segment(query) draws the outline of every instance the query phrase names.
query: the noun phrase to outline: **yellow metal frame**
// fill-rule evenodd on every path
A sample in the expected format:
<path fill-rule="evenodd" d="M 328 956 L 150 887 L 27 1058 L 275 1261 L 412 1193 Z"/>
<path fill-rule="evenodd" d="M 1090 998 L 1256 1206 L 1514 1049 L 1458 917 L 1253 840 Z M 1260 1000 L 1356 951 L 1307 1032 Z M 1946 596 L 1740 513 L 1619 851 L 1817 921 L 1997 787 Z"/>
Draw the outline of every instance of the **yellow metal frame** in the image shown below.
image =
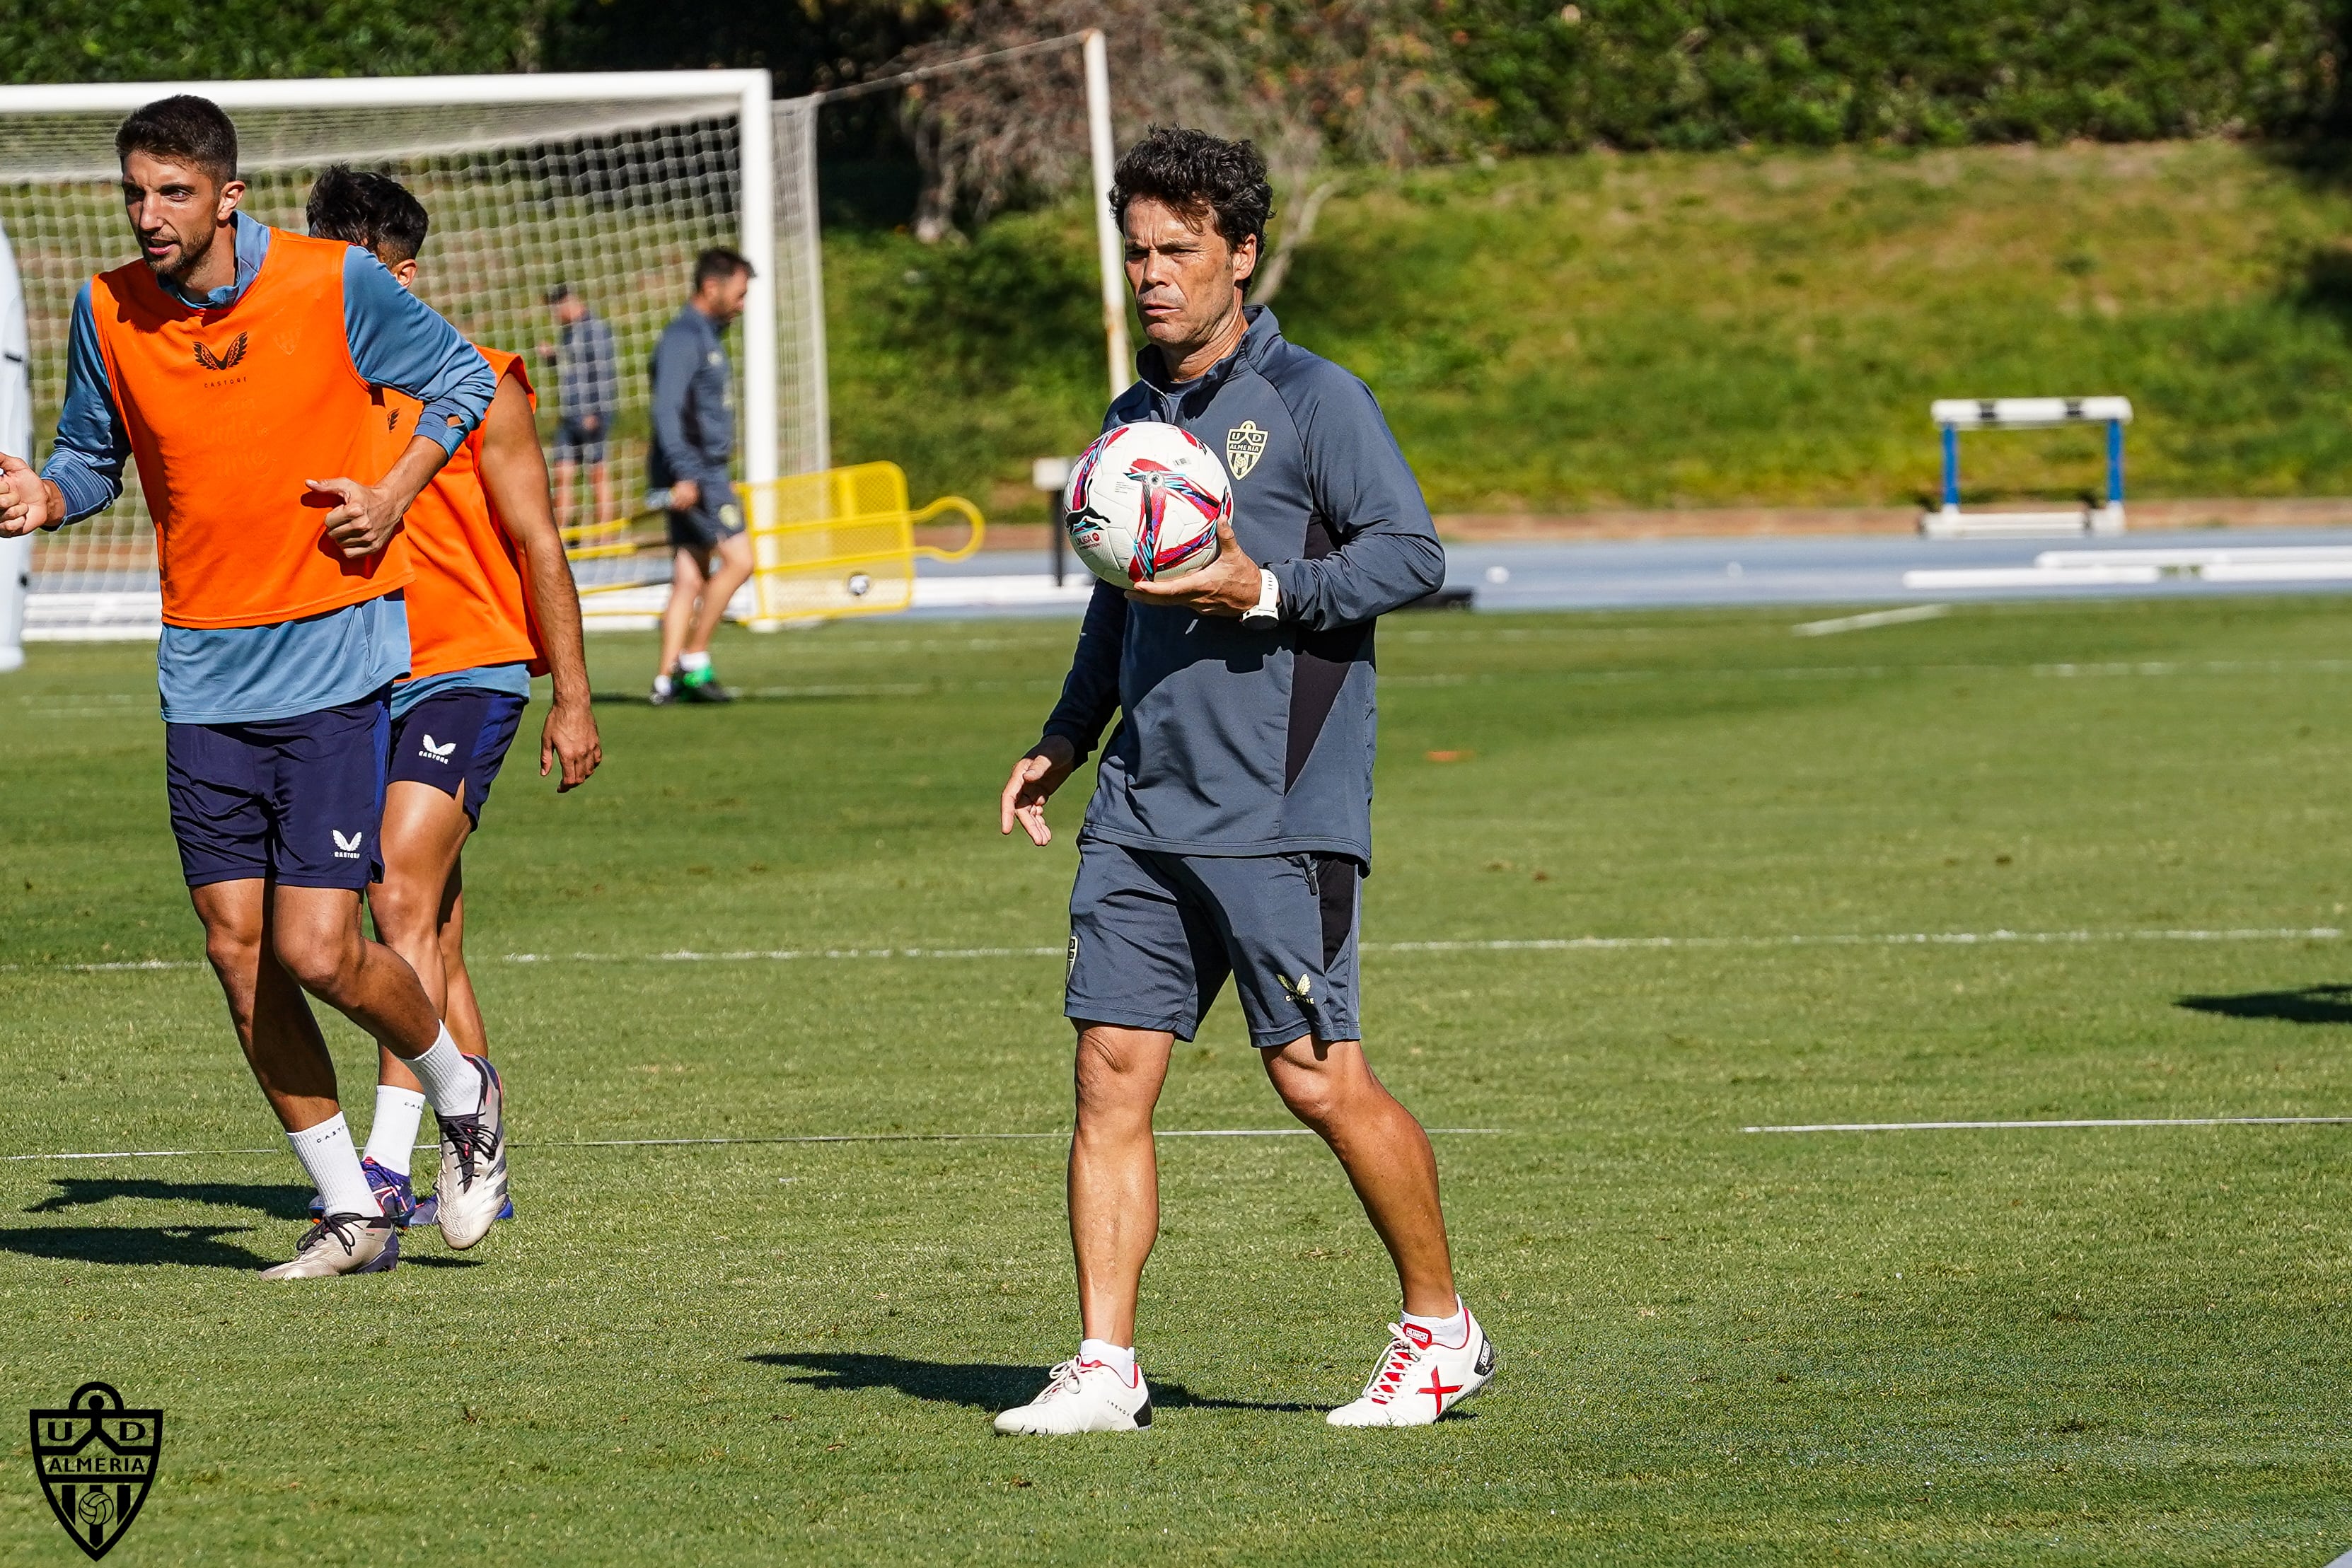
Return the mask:
<path fill-rule="evenodd" d="M 942 497 L 918 509 L 909 505 L 905 474 L 896 464 L 879 461 L 735 487 L 745 514 L 753 553 L 754 630 L 772 630 L 789 623 L 900 611 L 911 606 L 917 557 L 951 562 L 969 559 L 982 547 L 987 523 L 976 504 L 960 496 Z M 639 554 L 648 544 L 633 534 L 636 523 L 660 515 L 648 513 L 564 529 L 567 552 L 575 561 Z M 950 550 L 916 543 L 914 529 L 950 514 L 959 515 L 970 524 L 970 538 Z M 646 580 L 583 588 L 583 597 L 635 589 L 667 579 L 662 575 Z"/>

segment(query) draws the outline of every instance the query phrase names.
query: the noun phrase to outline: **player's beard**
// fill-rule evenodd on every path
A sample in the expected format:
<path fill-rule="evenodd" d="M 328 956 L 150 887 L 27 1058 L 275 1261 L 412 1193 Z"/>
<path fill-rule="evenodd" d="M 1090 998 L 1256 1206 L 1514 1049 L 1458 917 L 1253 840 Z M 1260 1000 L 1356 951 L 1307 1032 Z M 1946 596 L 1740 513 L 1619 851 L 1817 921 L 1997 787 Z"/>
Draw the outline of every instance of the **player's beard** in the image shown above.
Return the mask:
<path fill-rule="evenodd" d="M 208 257 L 213 246 L 217 243 L 224 230 L 222 225 L 213 225 L 205 230 L 200 243 L 192 241 L 184 235 L 179 236 L 180 249 L 176 264 L 169 268 L 149 264 L 160 278 L 175 286 L 183 284 Z"/>

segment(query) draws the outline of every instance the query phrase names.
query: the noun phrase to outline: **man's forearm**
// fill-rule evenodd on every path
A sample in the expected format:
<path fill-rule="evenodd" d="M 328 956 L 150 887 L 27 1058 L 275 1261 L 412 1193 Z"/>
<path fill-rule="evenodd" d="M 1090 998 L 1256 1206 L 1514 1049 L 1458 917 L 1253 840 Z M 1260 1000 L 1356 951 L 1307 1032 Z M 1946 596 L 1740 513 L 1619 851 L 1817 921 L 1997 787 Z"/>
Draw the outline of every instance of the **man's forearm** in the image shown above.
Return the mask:
<path fill-rule="evenodd" d="M 399 512 L 404 512 L 446 463 L 451 454 L 435 440 L 422 434 L 414 436 L 409 444 L 377 486 L 388 494 Z"/>
<path fill-rule="evenodd" d="M 526 588 L 551 677 L 553 700 L 558 706 L 586 705 L 591 699 L 585 665 L 583 625 L 575 582 L 558 535 L 551 529 L 534 533 L 521 541 L 526 561 Z"/>

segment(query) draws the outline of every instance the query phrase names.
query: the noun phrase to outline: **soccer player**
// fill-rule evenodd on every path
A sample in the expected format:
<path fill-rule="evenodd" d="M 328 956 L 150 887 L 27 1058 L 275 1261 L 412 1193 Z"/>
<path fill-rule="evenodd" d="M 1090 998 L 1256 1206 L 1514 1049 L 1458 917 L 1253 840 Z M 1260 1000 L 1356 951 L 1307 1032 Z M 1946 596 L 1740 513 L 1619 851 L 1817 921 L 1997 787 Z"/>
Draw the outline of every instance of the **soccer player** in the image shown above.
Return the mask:
<path fill-rule="evenodd" d="M 378 936 L 410 964 L 462 1051 L 488 1061 L 487 1034 L 465 965 L 462 853 L 528 702 L 532 674 L 551 673 L 553 700 L 541 731 L 541 775 L 560 760 L 559 793 L 583 784 L 602 759 L 591 707 L 577 594 L 552 513 L 528 378 L 519 356 L 477 346 L 499 381 L 487 414 L 411 507 L 404 521 L 417 575 L 406 591 L 410 643 L 409 677 L 392 687 L 391 761 L 379 846 L 384 873 L 368 891 Z M 413 288 L 430 219 L 416 197 L 391 177 L 335 165 L 320 177 L 307 203 L 310 234 L 367 249 L 404 288 Z M 402 1225 L 432 1221 L 438 1200 L 412 1197 L 408 1166 L 425 1097 L 400 1057 L 384 1051 L 362 1167 L 385 1213 Z"/>
<path fill-rule="evenodd" d="M 730 599 L 753 572 L 753 556 L 730 477 L 736 429 L 732 374 L 723 341 L 724 329 L 740 314 L 753 271 L 748 260 L 733 250 L 712 247 L 697 258 L 694 294 L 659 339 L 651 367 L 654 437 L 648 467 L 652 485 L 667 489 L 667 527 L 674 555 L 673 586 L 662 620 L 660 663 L 649 699 L 658 706 L 681 696 L 690 702 L 725 702 L 733 695 L 715 679 L 708 650 Z"/>
<path fill-rule="evenodd" d="M 1333 1149 L 1397 1268 L 1402 1312 L 1360 1398 L 1329 1413 L 1333 1426 L 1425 1426 L 1488 1382 L 1493 1349 L 1455 1291 L 1433 1153 L 1423 1129 L 1373 1076 L 1360 1041 L 1357 950 L 1359 882 L 1370 867 L 1374 619 L 1439 587 L 1444 556 L 1418 486 L 1367 388 L 1342 369 L 1286 342 L 1270 310 L 1244 303 L 1273 200 L 1263 161 L 1250 143 L 1157 128 L 1120 160 L 1110 200 L 1125 235 L 1126 269 L 1149 343 L 1138 358 L 1141 380 L 1112 403 L 1105 427 L 1151 420 L 1180 425 L 1226 458 L 1236 503 L 1213 564 L 1168 582 L 1095 588 L 1059 704 L 1002 792 L 1002 831 L 1049 842 L 1044 808 L 1120 710 L 1079 835 L 1065 1011 L 1076 1028 L 1076 1120 L 1066 1181 L 1084 1340 L 1034 1401 L 995 1418 L 1000 1433 L 1133 1430 L 1150 1422 L 1150 1391 L 1134 1353 L 1139 1279 L 1159 1227 L 1152 1113 L 1177 1037 L 1188 1040 L 1230 973 L 1267 1075 L 1286 1106 Z"/>
<path fill-rule="evenodd" d="M 302 991 L 326 1001 L 411 1066 L 435 1107 L 440 1128 L 439 1223 L 452 1245 L 468 1246 L 489 1228 L 508 1185 L 500 1091 L 487 1065 L 461 1052 L 407 962 L 362 934 L 359 904 L 376 857 L 389 728 L 388 688 L 409 661 L 403 590 L 414 577 L 401 516 L 487 409 L 497 384 L 482 357 L 362 251 L 266 226 L 240 212 L 235 127 L 209 99 L 182 95 L 146 104 L 118 130 L 122 195 L 141 259 L 92 277 L 75 301 L 58 438 L 44 472 L 0 455 L 0 536 L 58 526 L 100 512 L 120 494 L 124 459 L 134 458 L 157 531 L 164 623 L 158 652 L 169 808 L 184 873 L 240 1045 L 326 1208 L 272 1280 L 383 1270 L 398 1260 L 397 1233 L 368 1184 L 337 1100 L 333 1065 Z M 398 432 L 387 386 L 425 405 L 410 434 Z"/>
<path fill-rule="evenodd" d="M 614 518 L 608 464 L 609 439 L 618 392 L 615 348 L 611 328 L 568 284 L 559 282 L 549 290 L 545 298 L 559 326 L 558 340 L 543 351 L 556 374 L 560 415 L 553 462 L 554 513 L 560 526 L 571 525 L 573 476 L 584 466 L 593 509 L 588 521 L 598 524 Z"/>

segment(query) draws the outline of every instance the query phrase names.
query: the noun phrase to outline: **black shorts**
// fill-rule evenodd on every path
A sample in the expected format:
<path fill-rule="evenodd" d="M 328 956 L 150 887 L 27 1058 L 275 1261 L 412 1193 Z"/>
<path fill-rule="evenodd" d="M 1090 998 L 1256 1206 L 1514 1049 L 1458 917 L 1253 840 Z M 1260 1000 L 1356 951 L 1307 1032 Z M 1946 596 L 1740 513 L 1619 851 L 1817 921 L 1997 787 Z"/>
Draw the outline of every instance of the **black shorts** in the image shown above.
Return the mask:
<path fill-rule="evenodd" d="M 245 879 L 268 879 L 283 886 L 361 890 L 382 874 L 375 842 L 382 812 L 390 722 L 388 699 L 382 693 L 360 702 L 280 719 L 218 725 L 167 724 L 165 758 L 172 826 L 190 888 Z"/>
<path fill-rule="evenodd" d="M 427 784 L 457 798 L 472 825 L 478 826 L 481 810 L 516 731 L 527 700 L 509 693 L 460 687 L 424 697 L 391 725 L 389 782 L 410 781 Z"/>
<path fill-rule="evenodd" d="M 742 534 L 746 526 L 740 504 L 730 495 L 715 507 L 701 503 L 689 509 L 673 509 L 667 513 L 669 540 L 673 547 L 704 552 L 715 549 L 727 539 Z"/>
<path fill-rule="evenodd" d="M 600 423 L 593 433 L 569 418 L 559 422 L 551 459 L 558 464 L 575 464 L 593 466 L 604 464 L 607 459 L 607 435 L 609 422 Z"/>

